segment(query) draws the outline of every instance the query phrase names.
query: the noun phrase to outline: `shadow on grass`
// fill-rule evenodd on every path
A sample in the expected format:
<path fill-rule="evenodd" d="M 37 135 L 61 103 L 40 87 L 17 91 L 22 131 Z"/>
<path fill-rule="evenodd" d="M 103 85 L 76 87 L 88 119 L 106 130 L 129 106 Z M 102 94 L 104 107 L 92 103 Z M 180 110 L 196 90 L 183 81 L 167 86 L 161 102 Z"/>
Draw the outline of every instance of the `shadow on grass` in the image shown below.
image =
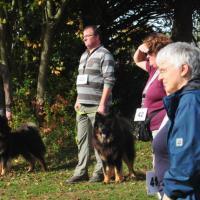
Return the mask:
<path fill-rule="evenodd" d="M 72 144 L 65 147 L 60 148 L 56 151 L 54 151 L 48 152 L 45 158 L 47 166 L 47 171 L 51 171 L 68 170 L 74 170 L 76 166 L 77 162 L 78 151 L 77 148 L 76 144 Z M 29 165 L 27 161 L 26 161 L 20 156 L 19 158 L 13 159 L 12 165 L 11 168 L 11 173 L 17 173 L 15 172 L 22 173 L 27 172 L 28 168 Z M 36 163 L 35 167 L 34 172 L 41 171 L 42 171 L 42 169 L 38 161 L 36 159 Z M 94 156 L 91 156 L 91 158 L 89 164 L 92 164 L 95 160 Z"/>
<path fill-rule="evenodd" d="M 78 152 L 76 144 L 74 144 L 64 148 L 64 147 L 60 149 L 60 151 L 55 154 L 51 155 L 48 156 L 49 171 L 67 170 L 74 170 L 77 164 L 77 160 Z M 134 175 L 136 175 L 135 179 L 139 181 L 142 181 L 146 179 L 146 176 L 145 171 L 139 171 L 139 170 L 135 172 L 136 174 Z M 95 157 L 93 153 L 90 159 L 89 164 L 90 165 L 94 165 L 95 161 Z"/>
<path fill-rule="evenodd" d="M 144 172 L 138 171 L 136 173 L 136 180 L 138 180 L 142 181 L 146 179 L 146 176 Z"/>
<path fill-rule="evenodd" d="M 67 140 L 67 142 L 57 148 L 53 149 L 53 145 L 46 145 L 47 149 L 46 160 L 48 171 L 52 171 L 53 172 L 62 170 L 66 170 L 73 171 L 75 168 L 77 163 L 78 151 L 77 146 L 75 142 L 71 137 L 70 139 L 72 140 Z M 15 171 L 12 172 L 17 171 L 21 173 L 26 172 L 28 168 L 28 164 L 25 160 L 24 162 L 16 162 L 14 166 L 11 168 Z M 140 169 L 136 171 L 136 175 L 135 180 L 143 181 L 146 178 L 145 171 L 138 171 L 143 169 Z M 93 153 L 92 153 L 89 165 L 95 165 L 95 157 Z M 36 167 L 34 171 L 34 172 L 41 171 L 42 171 L 41 167 L 37 161 L 36 163 Z"/>
<path fill-rule="evenodd" d="M 76 146 L 72 146 L 69 148 L 65 148 L 60 152 L 63 152 L 59 155 L 57 156 L 60 158 L 58 162 L 58 159 L 55 164 L 57 165 L 51 164 L 49 170 L 52 171 L 64 170 L 66 169 L 70 170 L 74 170 L 77 164 L 78 160 L 77 161 L 78 155 L 77 147 Z M 95 157 L 92 153 L 89 163 L 89 165 L 93 165 L 93 164 L 95 161 Z"/>
<path fill-rule="evenodd" d="M 76 166 L 77 162 L 77 154 L 78 154 L 76 145 L 75 144 L 67 147 L 63 147 L 59 149 L 59 151 L 53 154 L 48 155 L 47 159 L 50 171 L 54 171 L 68 169 L 72 169 Z"/>

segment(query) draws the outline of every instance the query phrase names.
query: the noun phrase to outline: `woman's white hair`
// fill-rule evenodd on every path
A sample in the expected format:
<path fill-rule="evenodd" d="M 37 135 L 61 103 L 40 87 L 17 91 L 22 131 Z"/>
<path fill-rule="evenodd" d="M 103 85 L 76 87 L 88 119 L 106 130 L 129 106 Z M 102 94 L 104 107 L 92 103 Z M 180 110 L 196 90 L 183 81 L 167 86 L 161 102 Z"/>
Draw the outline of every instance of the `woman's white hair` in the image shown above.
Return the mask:
<path fill-rule="evenodd" d="M 177 68 L 183 65 L 183 64 L 187 64 L 189 66 L 191 75 L 191 78 L 198 76 L 200 76 L 200 49 L 196 47 L 191 44 L 184 42 L 176 42 L 169 44 L 163 48 L 159 51 L 156 57 L 156 62 L 158 66 L 160 66 L 164 63 L 166 63 L 170 65 L 171 66 L 177 67 Z"/>

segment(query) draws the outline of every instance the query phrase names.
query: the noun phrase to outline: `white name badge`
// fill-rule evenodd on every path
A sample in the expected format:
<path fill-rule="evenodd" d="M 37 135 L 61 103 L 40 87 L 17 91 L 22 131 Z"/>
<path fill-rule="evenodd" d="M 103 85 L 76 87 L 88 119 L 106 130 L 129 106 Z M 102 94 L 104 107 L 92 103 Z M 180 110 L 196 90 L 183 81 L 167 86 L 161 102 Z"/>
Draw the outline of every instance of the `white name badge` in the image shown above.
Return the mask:
<path fill-rule="evenodd" d="M 145 121 L 147 113 L 147 108 L 137 108 L 134 119 L 134 121 Z"/>
<path fill-rule="evenodd" d="M 153 171 L 147 171 L 146 174 L 146 183 L 147 193 L 148 195 L 152 195 L 158 192 L 159 191 L 158 188 L 158 181 L 156 175 L 155 177 L 155 172 Z"/>
<path fill-rule="evenodd" d="M 77 78 L 77 84 L 87 84 L 88 82 L 88 74 L 84 74 L 82 75 L 78 75 Z"/>

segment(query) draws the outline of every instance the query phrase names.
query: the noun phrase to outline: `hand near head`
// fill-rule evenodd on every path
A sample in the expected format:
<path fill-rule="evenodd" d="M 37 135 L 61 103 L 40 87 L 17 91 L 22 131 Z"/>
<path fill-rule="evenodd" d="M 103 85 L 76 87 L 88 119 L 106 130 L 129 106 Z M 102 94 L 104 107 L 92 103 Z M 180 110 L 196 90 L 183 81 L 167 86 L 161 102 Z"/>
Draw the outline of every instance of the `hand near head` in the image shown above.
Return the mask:
<path fill-rule="evenodd" d="M 146 54 L 149 50 L 146 45 L 145 43 L 144 43 L 140 45 L 137 49 L 133 56 L 133 59 L 136 65 L 142 69 L 146 71 L 147 71 L 146 66 L 147 59 L 147 55 Z"/>
<path fill-rule="evenodd" d="M 141 52 L 146 53 L 148 53 L 149 50 L 145 43 L 141 44 L 138 48 Z"/>

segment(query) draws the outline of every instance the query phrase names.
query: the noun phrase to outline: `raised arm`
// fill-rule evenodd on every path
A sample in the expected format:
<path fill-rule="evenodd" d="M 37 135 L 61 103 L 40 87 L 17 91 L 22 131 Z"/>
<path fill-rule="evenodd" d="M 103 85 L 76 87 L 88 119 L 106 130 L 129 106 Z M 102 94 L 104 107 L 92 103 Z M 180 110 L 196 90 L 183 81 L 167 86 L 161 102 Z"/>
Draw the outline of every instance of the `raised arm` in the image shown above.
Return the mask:
<path fill-rule="evenodd" d="M 141 44 L 136 51 L 133 56 L 133 59 L 136 65 L 142 69 L 146 71 L 147 71 L 146 66 L 146 58 L 148 50 L 147 46 L 145 44 Z"/>

